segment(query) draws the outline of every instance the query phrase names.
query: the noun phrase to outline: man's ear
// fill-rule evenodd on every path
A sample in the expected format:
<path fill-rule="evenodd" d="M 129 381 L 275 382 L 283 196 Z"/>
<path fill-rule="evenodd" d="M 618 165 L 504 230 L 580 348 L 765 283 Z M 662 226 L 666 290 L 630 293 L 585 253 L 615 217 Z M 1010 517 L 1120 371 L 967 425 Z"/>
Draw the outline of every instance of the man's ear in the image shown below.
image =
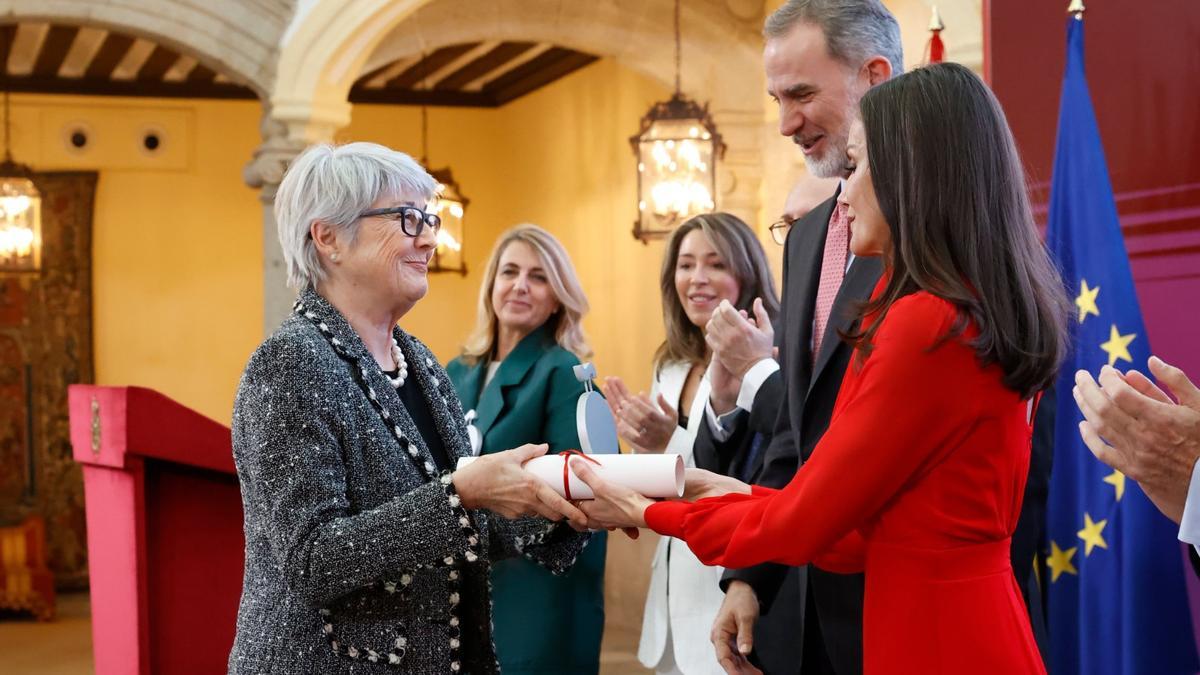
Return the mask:
<path fill-rule="evenodd" d="M 868 60 L 863 66 L 863 70 L 869 83 L 872 87 L 882 83 L 891 78 L 893 73 L 893 67 L 888 59 L 880 55 L 876 55 Z"/>

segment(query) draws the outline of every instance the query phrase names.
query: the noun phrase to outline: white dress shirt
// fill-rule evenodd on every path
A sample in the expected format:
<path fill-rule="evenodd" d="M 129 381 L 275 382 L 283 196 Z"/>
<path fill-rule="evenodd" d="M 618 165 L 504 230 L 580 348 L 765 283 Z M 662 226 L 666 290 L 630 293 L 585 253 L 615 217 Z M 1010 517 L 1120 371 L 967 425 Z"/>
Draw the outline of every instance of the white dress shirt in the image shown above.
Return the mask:
<path fill-rule="evenodd" d="M 742 381 L 736 403 L 737 408 L 722 415 L 717 415 L 711 404 L 711 395 L 706 402 L 705 411 L 705 418 L 716 442 L 725 442 L 736 428 L 738 416 L 744 411 L 748 412 L 752 410 L 754 400 L 763 383 L 780 368 L 779 363 L 772 358 L 763 358 L 748 370 Z"/>
<path fill-rule="evenodd" d="M 1178 536 L 1179 540 L 1191 545 L 1200 553 L 1200 460 L 1194 465 Z"/>

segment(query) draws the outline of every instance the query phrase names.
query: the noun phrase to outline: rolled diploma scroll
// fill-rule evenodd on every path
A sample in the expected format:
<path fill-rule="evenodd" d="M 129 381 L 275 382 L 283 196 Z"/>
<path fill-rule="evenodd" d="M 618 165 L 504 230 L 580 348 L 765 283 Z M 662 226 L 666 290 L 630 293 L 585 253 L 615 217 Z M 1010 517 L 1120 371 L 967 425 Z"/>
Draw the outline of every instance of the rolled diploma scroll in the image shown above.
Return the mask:
<path fill-rule="evenodd" d="M 606 454 L 585 456 L 599 463 L 592 463 L 578 455 L 568 456 L 572 463 L 585 462 L 601 477 L 607 481 L 631 489 L 648 498 L 678 498 L 683 496 L 685 477 L 682 456 L 674 454 Z M 569 458 L 556 454 L 537 457 L 526 462 L 523 467 L 554 488 L 557 493 L 565 497 L 564 484 L 564 462 Z M 571 499 L 580 500 L 594 499 L 594 495 L 587 485 L 568 468 L 567 476 Z M 476 457 L 464 457 L 458 459 L 457 468 L 461 469 L 477 459 Z"/>

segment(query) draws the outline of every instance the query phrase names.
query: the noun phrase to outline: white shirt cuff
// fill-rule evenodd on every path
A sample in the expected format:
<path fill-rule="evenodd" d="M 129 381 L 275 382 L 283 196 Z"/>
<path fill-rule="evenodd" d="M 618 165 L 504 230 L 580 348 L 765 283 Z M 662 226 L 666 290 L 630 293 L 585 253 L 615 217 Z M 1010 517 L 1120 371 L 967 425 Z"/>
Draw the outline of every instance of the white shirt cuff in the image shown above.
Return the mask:
<path fill-rule="evenodd" d="M 751 411 L 759 389 L 768 378 L 780 369 L 778 362 L 771 358 L 764 358 L 749 369 L 743 378 L 736 403 L 742 410 Z"/>
<path fill-rule="evenodd" d="M 738 408 L 734 408 L 733 410 L 722 415 L 717 415 L 711 403 L 711 397 L 706 403 L 704 416 L 715 441 L 720 442 L 725 442 L 736 429 L 738 417 L 743 411 Z"/>
<path fill-rule="evenodd" d="M 1200 544 L 1200 460 L 1194 465 L 1178 536 L 1179 540 L 1195 546 Z"/>

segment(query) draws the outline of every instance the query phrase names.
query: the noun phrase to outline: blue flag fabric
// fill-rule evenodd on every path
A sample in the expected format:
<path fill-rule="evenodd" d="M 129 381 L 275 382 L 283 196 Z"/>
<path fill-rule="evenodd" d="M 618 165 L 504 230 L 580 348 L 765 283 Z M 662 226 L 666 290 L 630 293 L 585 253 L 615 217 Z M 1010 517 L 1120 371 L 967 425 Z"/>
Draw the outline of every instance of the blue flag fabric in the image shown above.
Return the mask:
<path fill-rule="evenodd" d="M 1159 513 L 1134 482 L 1097 461 L 1083 443 L 1077 429 L 1082 417 L 1070 393 L 1077 368 L 1097 374 L 1103 365 L 1144 370 L 1151 351 L 1135 291 L 1084 69 L 1083 20 L 1071 17 L 1068 24 L 1066 70 L 1063 83 L 1052 180 L 1047 243 L 1061 269 L 1069 293 L 1075 300 L 1078 324 L 1073 326 L 1073 350 L 1060 375 L 1054 460 L 1049 497 L 1044 573 L 1051 645 L 1050 670 L 1055 675 L 1168 675 L 1197 673 L 1198 664 L 1185 588 L 1183 554 L 1177 539 L 1177 526 Z"/>

